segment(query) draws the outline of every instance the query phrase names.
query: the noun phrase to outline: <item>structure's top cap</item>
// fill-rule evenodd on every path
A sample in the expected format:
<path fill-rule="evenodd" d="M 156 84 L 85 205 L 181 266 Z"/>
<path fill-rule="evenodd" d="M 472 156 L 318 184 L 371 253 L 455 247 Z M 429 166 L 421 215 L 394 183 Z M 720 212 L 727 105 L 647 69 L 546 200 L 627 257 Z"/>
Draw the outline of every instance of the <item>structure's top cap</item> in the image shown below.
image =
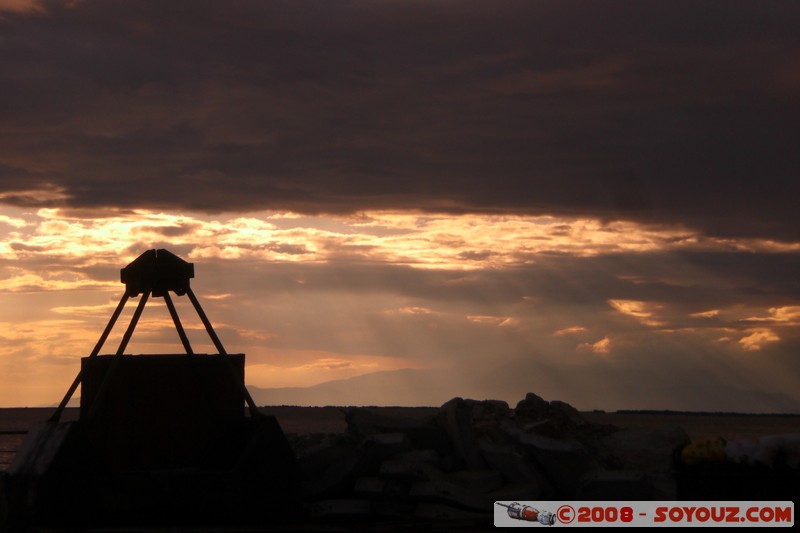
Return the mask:
<path fill-rule="evenodd" d="M 129 296 L 134 296 L 147 291 L 152 291 L 152 296 L 163 296 L 166 291 L 172 291 L 179 295 L 184 295 L 189 287 L 189 280 L 194 277 L 194 265 L 163 249 L 153 249 L 145 252 L 121 270 L 121 281 L 126 284 L 126 290 Z"/>

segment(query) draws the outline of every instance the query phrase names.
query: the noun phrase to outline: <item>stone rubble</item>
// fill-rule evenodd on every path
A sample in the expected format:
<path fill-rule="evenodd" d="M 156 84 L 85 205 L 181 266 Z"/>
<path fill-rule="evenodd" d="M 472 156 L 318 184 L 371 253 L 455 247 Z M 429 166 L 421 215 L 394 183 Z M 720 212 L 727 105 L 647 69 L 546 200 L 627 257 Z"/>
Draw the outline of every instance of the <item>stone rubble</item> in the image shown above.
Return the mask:
<path fill-rule="evenodd" d="M 690 440 L 682 428 L 644 429 L 625 429 L 588 423 L 575 408 L 564 402 L 545 400 L 530 392 L 513 409 L 504 401 L 455 398 L 443 404 L 437 413 L 423 420 L 378 414 L 366 408 L 350 408 L 344 413 L 348 428 L 344 435 L 305 436 L 293 442 L 303 474 L 303 485 L 310 515 L 321 518 L 381 519 L 474 520 L 476 525 L 491 526 L 494 502 L 545 500 L 668 500 L 676 498 L 674 457 Z"/>

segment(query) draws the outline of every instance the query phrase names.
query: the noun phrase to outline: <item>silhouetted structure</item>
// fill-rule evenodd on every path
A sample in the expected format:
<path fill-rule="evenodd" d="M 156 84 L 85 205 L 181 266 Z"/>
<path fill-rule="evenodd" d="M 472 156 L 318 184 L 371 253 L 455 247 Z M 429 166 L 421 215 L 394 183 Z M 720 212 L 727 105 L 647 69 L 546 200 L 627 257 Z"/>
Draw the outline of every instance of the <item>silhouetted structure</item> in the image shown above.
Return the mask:
<path fill-rule="evenodd" d="M 298 495 L 297 462 L 276 419 L 260 414 L 244 384 L 244 354 L 227 354 L 190 286 L 195 266 L 164 250 L 148 250 L 120 271 L 126 290 L 90 356 L 82 358 L 80 372 L 50 420 L 32 429 L 9 469 L 9 505 L 11 524 L 21 528 L 28 524 L 137 524 L 265 523 L 279 519 Z M 124 353 L 150 296 L 163 297 L 186 354 L 130 355 Z M 219 353 L 195 355 L 169 292 L 188 296 Z M 129 299 L 142 295 L 115 355 L 98 355 Z M 82 388 L 79 421 L 60 422 L 61 414 L 80 383 Z"/>

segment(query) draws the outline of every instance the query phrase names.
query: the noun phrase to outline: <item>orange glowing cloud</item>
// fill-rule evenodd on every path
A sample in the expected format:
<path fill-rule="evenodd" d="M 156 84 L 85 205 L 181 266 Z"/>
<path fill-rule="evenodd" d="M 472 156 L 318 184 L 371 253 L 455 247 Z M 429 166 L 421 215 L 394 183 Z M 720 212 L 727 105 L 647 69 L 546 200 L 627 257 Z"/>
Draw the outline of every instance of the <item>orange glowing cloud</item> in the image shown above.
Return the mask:
<path fill-rule="evenodd" d="M 430 309 L 425 307 L 413 306 L 408 306 L 400 308 L 396 311 L 401 314 L 412 315 L 429 315 L 435 312 Z"/>
<path fill-rule="evenodd" d="M 769 316 L 763 317 L 752 316 L 747 318 L 748 321 L 761 322 L 772 322 L 777 324 L 775 325 L 800 325 L 800 306 L 786 306 L 782 307 L 774 307 L 767 310 Z"/>
<path fill-rule="evenodd" d="M 577 349 L 583 351 L 590 351 L 599 354 L 607 354 L 611 352 L 611 340 L 607 337 L 605 337 L 594 343 L 582 343 L 577 346 Z"/>
<path fill-rule="evenodd" d="M 553 333 L 554 336 L 562 336 L 583 333 L 588 331 L 587 328 L 580 326 L 570 326 L 572 327 L 565 328 L 558 330 Z"/>
<path fill-rule="evenodd" d="M 378 371 L 395 370 L 410 368 L 421 368 L 418 362 L 404 358 L 359 354 L 344 354 L 314 350 L 281 349 L 281 350 L 267 349 L 251 360 L 247 368 L 248 382 L 270 387 L 299 387 L 310 386 L 330 380 L 343 379 Z"/>
<path fill-rule="evenodd" d="M 496 269 L 535 263 L 538 255 L 554 253 L 583 257 L 617 253 L 642 253 L 662 250 L 736 248 L 745 250 L 800 249 L 800 245 L 760 242 L 704 239 L 702 243 L 683 227 L 652 227 L 625 221 L 605 222 L 591 219 L 541 216 L 463 215 L 459 216 L 376 211 L 347 216 L 309 219 L 288 213 L 263 212 L 240 216 L 216 218 L 198 214 L 172 214 L 146 210 L 112 211 L 101 217 L 87 218 L 83 214 L 60 209 L 39 209 L 34 214 L 8 208 L 9 213 L 0 218 L 0 257 L 13 260 L 33 256 L 70 257 L 86 262 L 98 258 L 118 264 L 131 260 L 139 250 L 166 244 L 188 248 L 187 260 L 242 259 L 292 263 L 320 263 L 344 258 L 428 269 Z M 644 318 L 641 310 L 632 310 L 640 318 Z"/>
<path fill-rule="evenodd" d="M 508 327 L 518 325 L 520 321 L 512 317 L 477 315 L 467 315 L 467 320 L 474 323 L 494 325 L 500 327 Z"/>
<path fill-rule="evenodd" d="M 776 342 L 782 339 L 770 329 L 763 328 L 761 329 L 750 330 L 751 334 L 742 338 L 738 341 L 742 346 L 744 350 L 751 351 L 755 351 L 759 350 L 767 343 Z"/>
<path fill-rule="evenodd" d="M 713 309 L 715 310 L 711 310 L 700 312 L 690 314 L 691 317 L 700 318 L 712 318 L 718 316 L 720 312 L 719 310 Z"/>
<path fill-rule="evenodd" d="M 660 326 L 665 325 L 663 321 L 655 319 L 654 315 L 659 306 L 647 302 L 631 300 L 621 300 L 613 299 L 608 301 L 609 305 L 621 313 L 635 318 L 644 325 L 653 326 Z"/>
<path fill-rule="evenodd" d="M 69 274 L 61 277 L 57 274 L 50 276 L 42 276 L 38 274 L 20 272 L 18 269 L 14 275 L 4 279 L 0 279 L 0 291 L 20 292 L 39 291 L 64 291 L 82 289 L 89 289 L 116 288 L 119 284 L 103 283 L 86 278 L 82 278 Z"/>

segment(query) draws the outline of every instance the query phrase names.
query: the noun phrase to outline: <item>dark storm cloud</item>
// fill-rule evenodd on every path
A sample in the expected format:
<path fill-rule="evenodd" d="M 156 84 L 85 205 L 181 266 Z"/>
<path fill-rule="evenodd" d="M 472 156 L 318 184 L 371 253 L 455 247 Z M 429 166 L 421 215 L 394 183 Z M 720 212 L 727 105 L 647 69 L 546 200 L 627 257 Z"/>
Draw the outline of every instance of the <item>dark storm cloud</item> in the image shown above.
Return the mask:
<path fill-rule="evenodd" d="M 32 203 L 18 192 L 49 186 L 64 191 L 61 203 L 74 207 L 145 207 L 226 210 L 273 208 L 311 212 L 343 212 L 372 208 L 418 208 L 458 212 L 479 210 L 571 214 L 688 224 L 714 234 L 800 239 L 800 219 L 796 215 L 800 162 L 800 76 L 800 5 L 789 2 L 690 1 L 650 2 L 284 2 L 170 2 L 105 0 L 43 3 L 44 10 L 0 14 L 0 190 L 8 203 Z"/>
<path fill-rule="evenodd" d="M 225 260 L 198 266 L 198 278 L 225 279 L 223 291 L 253 295 L 257 300 L 271 294 L 303 296 L 324 293 L 357 297 L 372 294 L 392 294 L 431 308 L 447 307 L 466 315 L 492 306 L 502 313 L 525 313 L 540 315 L 555 307 L 584 308 L 583 314 L 613 311 L 607 302 L 612 299 L 651 302 L 665 307 L 667 313 L 685 318 L 692 313 L 743 305 L 758 308 L 765 308 L 795 305 L 800 298 L 800 285 L 787 271 L 800 271 L 800 258 L 795 254 L 754 255 L 750 254 L 665 253 L 661 254 L 626 254 L 586 258 L 567 257 L 545 258 L 532 265 L 494 270 L 459 271 L 417 269 L 403 266 L 358 262 L 342 264 L 282 263 L 236 260 L 239 266 L 235 278 L 225 277 L 225 270 L 231 268 Z"/>

